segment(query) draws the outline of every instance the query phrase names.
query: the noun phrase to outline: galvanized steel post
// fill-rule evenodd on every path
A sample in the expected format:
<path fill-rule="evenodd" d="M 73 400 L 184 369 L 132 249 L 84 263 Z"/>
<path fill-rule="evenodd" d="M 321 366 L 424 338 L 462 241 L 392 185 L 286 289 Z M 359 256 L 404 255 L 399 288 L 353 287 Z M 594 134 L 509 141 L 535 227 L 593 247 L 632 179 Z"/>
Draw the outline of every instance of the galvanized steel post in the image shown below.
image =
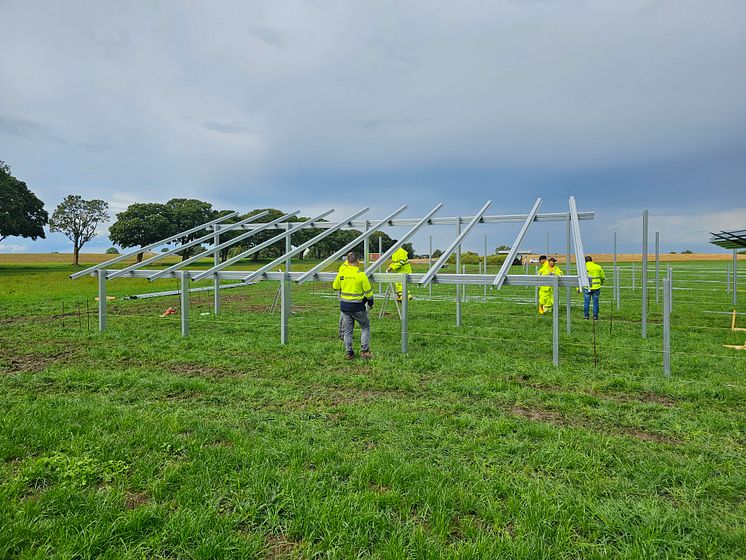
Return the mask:
<path fill-rule="evenodd" d="M 461 326 L 462 313 L 461 312 L 461 286 L 457 284 L 456 287 L 456 326 L 459 327 Z M 458 275 L 461 268 L 461 245 L 459 244 L 456 249 L 456 263 L 455 270 Z M 457 237 L 461 232 L 461 218 L 460 215 L 457 219 Z"/>
<path fill-rule="evenodd" d="M 364 268 L 367 269 L 369 264 L 369 253 L 370 255 L 369 246 L 369 237 L 364 238 Z M 368 231 L 370 227 L 370 222 L 365 219 L 364 232 Z"/>
<path fill-rule="evenodd" d="M 180 271 L 180 305 L 181 333 L 182 337 L 189 337 L 189 316 L 190 312 L 189 305 L 189 271 Z"/>
<path fill-rule="evenodd" d="M 292 233 L 285 238 L 286 246 L 285 250 L 288 254 L 292 249 L 292 243 L 291 241 Z M 289 315 L 291 307 L 292 306 L 290 290 L 288 286 L 286 295 L 287 299 L 288 313 Z M 286 268 L 286 272 L 291 273 L 292 257 L 289 257 L 285 262 Z M 289 221 L 286 226 L 288 231 L 291 229 L 291 224 Z"/>
<path fill-rule="evenodd" d="M 552 312 L 553 324 L 552 328 L 553 348 L 553 364 L 558 367 L 559 363 L 559 311 L 556 305 Z M 554 294 L 558 294 L 559 288 L 559 277 L 553 274 L 552 278 Z"/>
<path fill-rule="evenodd" d="M 404 274 L 402 277 L 402 293 L 401 316 L 401 349 L 402 353 L 407 354 L 408 352 L 408 280 L 408 275 Z"/>
<path fill-rule="evenodd" d="M 671 341 L 670 339 L 671 335 L 670 323 L 671 307 L 671 299 L 670 295 L 671 283 L 669 278 L 663 279 L 663 368 L 665 377 L 670 377 L 671 365 L 670 347 Z"/>
<path fill-rule="evenodd" d="M 643 230 L 642 253 L 642 307 L 641 334 L 643 339 L 647 338 L 647 333 L 648 287 L 647 283 L 648 259 L 648 210 L 643 210 Z"/>
<path fill-rule="evenodd" d="M 428 269 L 432 268 L 432 235 L 430 235 L 429 238 L 429 246 L 428 265 Z M 429 296 L 432 297 L 432 283 L 429 283 L 428 287 L 429 289 Z"/>
<path fill-rule="evenodd" d="M 289 277 L 286 271 L 281 280 L 280 279 L 281 319 L 281 337 L 280 344 L 285 346 L 288 342 L 288 319 L 290 312 L 290 283 L 288 279 Z"/>
<path fill-rule="evenodd" d="M 734 307 L 737 305 L 738 279 L 737 258 L 737 250 L 733 248 L 733 264 L 732 287 L 732 303 Z"/>
<path fill-rule="evenodd" d="M 659 257 L 660 257 L 659 244 L 659 232 L 655 231 L 655 283 L 656 305 L 660 304 L 659 293 L 660 284 L 659 271 L 659 266 L 660 262 Z"/>
<path fill-rule="evenodd" d="M 726 268 L 727 275 L 726 288 L 726 293 L 730 293 L 731 287 L 731 269 L 728 265 Z"/>
<path fill-rule="evenodd" d="M 633 293 L 635 290 L 635 264 L 633 261 L 631 271 L 632 271 L 631 286 Z"/>
<path fill-rule="evenodd" d="M 483 270 L 483 274 L 486 275 L 487 273 L 487 260 L 488 242 L 487 233 L 484 236 L 484 245 Z M 487 298 L 487 284 L 485 281 L 484 288 L 484 297 Z"/>
<path fill-rule="evenodd" d="M 669 294 L 669 312 L 672 312 L 673 306 L 673 296 L 672 298 L 673 290 L 673 272 L 672 267 L 669 263 L 667 273 L 668 271 L 668 276 L 669 284 L 668 288 Z"/>
<path fill-rule="evenodd" d="M 213 281 L 214 285 L 214 314 L 218 316 L 220 309 L 220 281 L 219 276 L 220 275 L 216 274 Z M 215 227 L 216 232 L 214 236 L 214 245 L 217 246 L 220 244 L 220 239 L 219 228 Z M 214 255 L 214 266 L 218 266 L 220 263 L 220 251 L 215 251 Z"/>
<path fill-rule="evenodd" d="M 620 307 L 621 281 L 621 272 L 619 267 L 615 267 L 615 285 L 614 289 L 615 293 L 616 309 L 620 311 Z"/>
<path fill-rule="evenodd" d="M 99 332 L 105 331 L 107 327 L 107 298 L 106 275 L 106 270 L 101 269 L 97 271 L 98 281 L 98 318 Z"/>
<path fill-rule="evenodd" d="M 381 256 L 383 252 L 382 245 L 382 234 L 378 239 L 378 256 L 377 260 L 380 260 Z M 380 281 L 378 284 L 378 289 L 379 295 L 382 295 L 382 284 Z"/>
<path fill-rule="evenodd" d="M 566 250 L 567 254 L 566 269 L 565 273 L 569 275 L 571 272 L 571 231 L 570 212 L 567 213 L 566 230 Z M 570 285 L 566 289 L 566 331 L 569 335 L 572 329 L 571 326 L 571 308 L 572 298 Z M 576 268 L 580 265 L 576 262 Z"/>

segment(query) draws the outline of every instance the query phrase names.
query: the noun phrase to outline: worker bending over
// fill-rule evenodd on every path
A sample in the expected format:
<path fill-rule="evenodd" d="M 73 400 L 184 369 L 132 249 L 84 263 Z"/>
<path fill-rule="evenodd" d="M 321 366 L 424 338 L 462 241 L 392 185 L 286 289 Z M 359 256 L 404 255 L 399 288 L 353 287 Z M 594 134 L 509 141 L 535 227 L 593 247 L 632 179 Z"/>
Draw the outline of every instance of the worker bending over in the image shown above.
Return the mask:
<path fill-rule="evenodd" d="M 553 286 L 541 286 L 539 289 L 539 314 L 551 313 L 553 308 L 554 300 L 554 290 Z M 538 274 L 544 276 L 561 276 L 564 274 L 560 268 L 556 264 L 556 260 L 554 257 L 550 257 L 542 268 L 540 268 Z"/>
<path fill-rule="evenodd" d="M 390 266 L 388 267 L 387 272 L 392 272 L 404 274 L 412 274 L 412 269 L 409 262 L 408 253 L 403 247 L 399 247 L 391 256 L 392 262 Z M 402 298 L 402 283 L 396 283 L 395 286 L 397 301 L 401 302 Z M 411 300 L 413 296 L 409 295 L 407 299 Z"/>
<path fill-rule="evenodd" d="M 361 358 L 368 359 L 372 357 L 369 347 L 370 339 L 370 323 L 367 308 L 372 308 L 374 304 L 373 293 L 369 280 L 364 272 L 360 271 L 358 267 L 359 263 L 357 255 L 353 252 L 347 254 L 347 265 L 344 270 L 340 270 L 333 283 L 333 289 L 340 291 L 340 310 L 342 314 L 343 334 L 346 353 L 346 359 L 351 360 L 355 357 L 352 341 L 355 321 L 359 324 L 362 330 L 361 337 Z"/>
<path fill-rule="evenodd" d="M 593 319 L 598 321 L 599 311 L 599 299 L 601 286 L 605 283 L 605 273 L 601 266 L 594 262 L 591 256 L 585 256 L 586 270 L 589 278 L 590 290 L 583 288 L 584 302 L 584 318 L 589 320 L 590 300 L 593 299 Z"/>

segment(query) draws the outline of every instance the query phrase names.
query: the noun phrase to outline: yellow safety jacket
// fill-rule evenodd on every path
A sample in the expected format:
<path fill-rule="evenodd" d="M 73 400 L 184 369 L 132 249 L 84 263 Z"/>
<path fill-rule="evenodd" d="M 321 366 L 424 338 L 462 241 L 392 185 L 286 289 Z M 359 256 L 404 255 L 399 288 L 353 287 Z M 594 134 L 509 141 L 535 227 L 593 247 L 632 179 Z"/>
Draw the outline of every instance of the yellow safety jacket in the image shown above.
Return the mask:
<path fill-rule="evenodd" d="M 548 265 L 546 260 L 538 269 L 538 270 L 537 274 L 542 275 L 543 275 L 543 271 L 548 268 Z"/>
<path fill-rule="evenodd" d="M 596 263 L 592 261 L 588 261 L 590 262 L 586 262 L 586 269 L 588 274 L 590 285 L 590 290 L 595 290 L 600 289 L 605 282 L 605 275 L 604 271 L 601 266 Z"/>
<path fill-rule="evenodd" d="M 538 275 L 550 275 L 563 276 L 564 272 L 556 265 L 552 268 L 546 265 L 539 269 Z"/>
<path fill-rule="evenodd" d="M 365 300 L 369 300 L 373 299 L 373 292 L 369 280 L 364 272 L 360 271 L 357 266 L 347 264 L 344 270 L 340 270 L 333 283 L 333 289 L 340 291 L 340 310 L 351 312 L 364 310 L 365 305 Z"/>
<path fill-rule="evenodd" d="M 392 263 L 390 267 L 392 271 L 404 274 L 408 274 L 412 273 L 412 269 L 408 258 L 408 254 L 405 249 L 400 247 L 391 255 Z"/>

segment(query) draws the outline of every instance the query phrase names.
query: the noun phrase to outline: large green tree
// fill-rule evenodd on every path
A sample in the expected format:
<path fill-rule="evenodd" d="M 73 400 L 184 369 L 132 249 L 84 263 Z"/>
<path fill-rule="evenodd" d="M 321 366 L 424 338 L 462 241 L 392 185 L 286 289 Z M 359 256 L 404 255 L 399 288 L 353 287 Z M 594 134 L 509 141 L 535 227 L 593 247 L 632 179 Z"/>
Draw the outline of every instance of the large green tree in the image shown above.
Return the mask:
<path fill-rule="evenodd" d="M 110 227 L 109 238 L 116 244 L 124 248 L 145 246 L 174 234 L 172 222 L 169 210 L 164 204 L 152 203 L 136 203 L 131 205 L 123 212 L 117 214 L 117 221 Z M 137 257 L 137 262 L 141 262 L 143 254 L 139 253 Z"/>
<path fill-rule="evenodd" d="M 213 209 L 211 204 L 206 202 L 195 199 L 171 199 L 164 205 L 166 213 L 171 224 L 172 230 L 171 236 L 190 229 L 212 220 L 219 214 Z M 190 234 L 177 238 L 173 243 L 183 244 L 203 236 L 210 232 L 206 230 L 200 230 Z M 193 254 L 195 248 L 187 248 L 180 253 L 184 261 Z"/>
<path fill-rule="evenodd" d="M 30 191 L 25 183 L 14 177 L 11 173 L 10 167 L 4 162 L 0 160 L 0 243 L 8 236 L 16 236 L 30 238 L 34 240 L 38 238 L 45 238 L 44 226 L 48 223 L 48 214 L 44 207 L 43 202 Z"/>
<path fill-rule="evenodd" d="M 73 265 L 79 265 L 79 253 L 83 245 L 95 237 L 97 225 L 109 219 L 107 203 L 100 199 L 84 200 L 80 195 L 68 195 L 57 207 L 49 221 L 50 231 L 63 233 L 74 243 Z"/>

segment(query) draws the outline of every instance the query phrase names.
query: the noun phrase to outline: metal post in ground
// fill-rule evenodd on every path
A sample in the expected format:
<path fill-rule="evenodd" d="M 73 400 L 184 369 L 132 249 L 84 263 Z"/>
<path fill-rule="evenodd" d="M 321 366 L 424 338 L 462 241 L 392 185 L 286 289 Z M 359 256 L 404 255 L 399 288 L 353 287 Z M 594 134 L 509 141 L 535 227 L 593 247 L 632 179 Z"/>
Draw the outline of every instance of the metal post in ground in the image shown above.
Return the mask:
<path fill-rule="evenodd" d="M 487 273 L 487 252 L 488 242 L 487 233 L 484 236 L 484 248 L 483 265 L 482 269 L 485 276 Z M 484 288 L 484 296 L 486 300 L 487 294 L 487 284 L 485 281 Z"/>
<path fill-rule="evenodd" d="M 382 243 L 382 234 L 378 239 L 378 259 L 380 259 L 382 254 L 383 254 Z M 378 284 L 378 289 L 379 295 L 382 295 L 382 284 L 380 281 Z"/>
<path fill-rule="evenodd" d="M 214 300 L 214 314 L 218 315 L 220 311 L 220 283 L 219 274 L 216 273 L 213 281 L 214 283 L 214 292 L 213 296 Z M 218 226 L 215 226 L 214 245 L 217 246 L 220 244 L 220 236 Z M 214 259 L 214 266 L 218 266 L 220 263 L 220 251 L 215 251 L 213 255 Z"/>
<path fill-rule="evenodd" d="M 670 344 L 671 330 L 670 323 L 671 317 L 671 300 L 670 296 L 671 292 L 671 283 L 669 278 L 665 278 L 663 281 L 663 368 L 665 377 L 670 377 L 671 367 Z"/>
<path fill-rule="evenodd" d="M 616 269 L 617 265 L 617 236 L 616 232 L 614 232 L 613 237 L 613 268 Z"/>
<path fill-rule="evenodd" d="M 559 311 L 556 305 L 552 312 L 553 325 L 552 327 L 553 349 L 553 363 L 556 367 L 559 365 Z M 552 278 L 554 295 L 559 293 L 559 277 L 553 274 Z"/>
<path fill-rule="evenodd" d="M 429 238 L 429 245 L 428 266 L 428 271 L 432 266 L 432 251 L 433 253 L 432 244 L 432 235 L 430 235 Z M 429 296 L 432 297 L 432 283 L 431 281 L 428 285 L 429 292 Z"/>
<path fill-rule="evenodd" d="M 286 254 L 292 252 L 292 241 L 291 243 L 292 234 L 285 237 L 286 246 L 285 250 Z M 290 291 L 288 288 L 287 292 L 287 296 L 288 314 L 290 314 L 291 310 L 292 303 L 291 298 Z M 288 257 L 285 262 L 286 266 L 286 272 L 291 273 L 292 257 Z M 287 230 L 291 230 L 291 224 L 289 221 L 287 224 Z"/>
<path fill-rule="evenodd" d="M 535 303 L 534 308 L 538 310 L 538 304 L 539 298 L 538 300 L 539 287 L 535 285 L 535 290 L 534 297 Z M 535 274 L 538 274 L 538 266 L 535 266 Z"/>
<path fill-rule="evenodd" d="M 98 318 L 99 332 L 104 332 L 107 327 L 107 297 L 106 274 L 106 270 L 98 270 Z"/>
<path fill-rule="evenodd" d="M 659 271 L 660 258 L 659 243 L 659 232 L 655 232 L 655 283 L 656 305 L 660 304 L 659 293 L 660 284 Z"/>
<path fill-rule="evenodd" d="M 632 291 L 634 292 L 636 287 L 635 284 L 635 264 L 633 261 L 632 266 L 632 274 L 631 283 Z"/>
<path fill-rule="evenodd" d="M 461 309 L 461 286 L 457 284 L 456 287 L 456 326 L 459 327 L 461 326 L 461 320 L 462 316 Z M 458 245 L 456 252 L 456 263 L 455 270 L 457 275 L 461 269 L 461 245 Z M 457 219 L 457 237 L 461 232 L 461 218 L 460 215 Z"/>
<path fill-rule="evenodd" d="M 615 295 L 616 309 L 620 311 L 620 307 L 621 281 L 621 272 L 619 267 L 615 267 L 615 276 L 616 274 L 615 283 Z"/>
<path fill-rule="evenodd" d="M 673 300 L 672 296 L 673 292 L 673 279 L 672 275 L 673 275 L 672 267 L 669 263 L 667 271 L 669 283 L 668 287 L 669 297 L 669 312 L 672 312 L 673 304 Z"/>
<path fill-rule="evenodd" d="M 401 349 L 402 353 L 407 354 L 408 352 L 408 275 L 404 274 L 402 278 L 402 293 L 401 316 Z"/>
<path fill-rule="evenodd" d="M 290 298 L 290 283 L 288 280 L 289 276 L 286 273 L 280 281 L 281 314 L 281 338 L 280 342 L 282 346 L 288 344 L 288 319 L 290 312 L 290 307 L 291 303 Z"/>
<path fill-rule="evenodd" d="M 370 254 L 369 241 L 369 237 L 365 237 L 364 242 L 364 266 L 366 270 L 369 265 Z M 365 220 L 364 232 L 367 232 L 370 226 L 369 220 Z"/>
<path fill-rule="evenodd" d="M 566 269 L 565 274 L 571 274 L 571 229 L 570 214 L 568 211 L 566 222 Z M 572 329 L 571 326 L 571 303 L 572 301 L 571 288 L 569 285 L 566 289 L 566 331 L 569 335 Z M 576 262 L 576 268 L 580 265 Z"/>
<path fill-rule="evenodd" d="M 726 293 L 730 293 L 731 287 L 731 271 L 730 267 L 726 267 L 727 275 L 726 289 Z"/>
<path fill-rule="evenodd" d="M 188 337 L 189 333 L 189 275 L 188 271 L 180 271 L 180 308 L 181 330 L 182 337 Z"/>
<path fill-rule="evenodd" d="M 737 250 L 733 248 L 733 263 L 732 286 L 732 303 L 734 307 L 737 305 L 738 279 L 737 258 Z"/>
<path fill-rule="evenodd" d="M 641 334 L 643 339 L 647 338 L 647 331 L 648 287 L 647 283 L 648 257 L 648 210 L 643 210 L 643 231 L 642 254 L 642 285 Z"/>

